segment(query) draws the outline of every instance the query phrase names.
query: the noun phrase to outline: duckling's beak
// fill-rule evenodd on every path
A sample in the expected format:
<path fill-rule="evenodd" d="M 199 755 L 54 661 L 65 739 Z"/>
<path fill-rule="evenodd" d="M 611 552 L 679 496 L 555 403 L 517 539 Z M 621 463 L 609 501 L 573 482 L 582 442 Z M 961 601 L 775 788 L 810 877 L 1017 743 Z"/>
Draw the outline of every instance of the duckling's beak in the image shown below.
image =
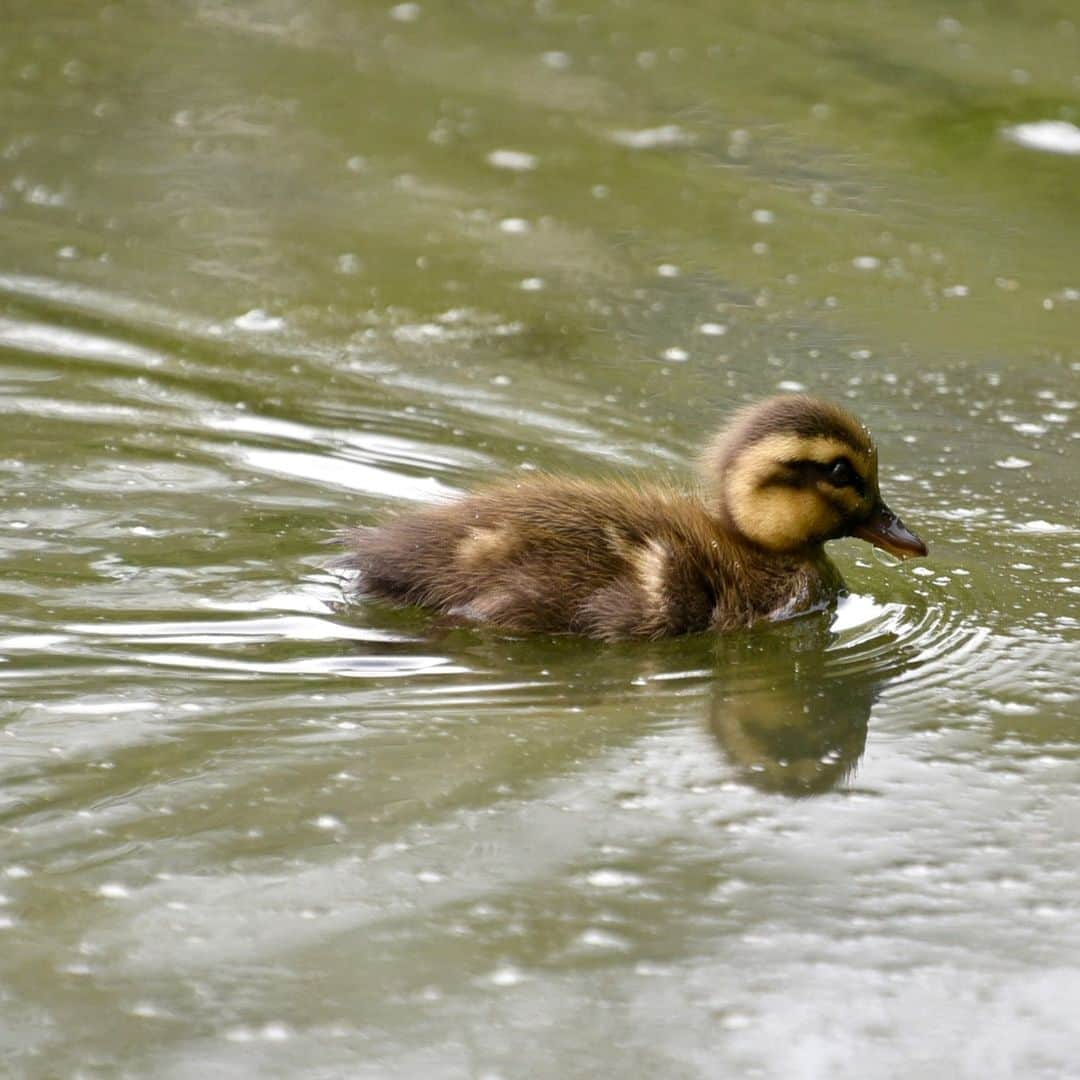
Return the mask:
<path fill-rule="evenodd" d="M 854 528 L 851 535 L 858 537 L 880 548 L 901 559 L 928 555 L 928 547 L 916 534 L 906 527 L 900 518 L 882 502 L 880 502 L 867 520 Z"/>

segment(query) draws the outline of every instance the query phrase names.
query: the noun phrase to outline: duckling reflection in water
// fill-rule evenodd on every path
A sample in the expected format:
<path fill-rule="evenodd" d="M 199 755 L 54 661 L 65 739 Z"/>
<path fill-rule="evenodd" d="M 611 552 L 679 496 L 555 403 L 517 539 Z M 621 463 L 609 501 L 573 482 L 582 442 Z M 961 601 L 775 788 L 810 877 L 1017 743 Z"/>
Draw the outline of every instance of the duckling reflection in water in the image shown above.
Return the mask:
<path fill-rule="evenodd" d="M 754 636 L 724 639 L 724 646 L 716 655 L 718 677 L 711 693 L 708 725 L 743 781 L 761 790 L 799 797 L 825 793 L 850 777 L 864 752 L 873 704 L 894 673 L 830 663 L 829 646 L 836 638 L 822 620 L 791 627 L 781 650 L 772 650 Z"/>
<path fill-rule="evenodd" d="M 741 411 L 707 448 L 701 459 L 702 494 L 686 494 L 668 487 L 541 476 L 494 486 L 450 503 L 404 514 L 379 527 L 349 530 L 345 565 L 359 571 L 359 591 L 400 604 L 412 604 L 512 631 L 581 634 L 606 640 L 731 630 L 827 607 L 843 588 L 840 575 L 823 550 L 827 540 L 856 536 L 901 558 L 927 554 L 927 546 L 887 507 L 879 491 L 877 449 L 868 431 L 852 416 L 832 403 L 800 395 L 780 395 Z"/>

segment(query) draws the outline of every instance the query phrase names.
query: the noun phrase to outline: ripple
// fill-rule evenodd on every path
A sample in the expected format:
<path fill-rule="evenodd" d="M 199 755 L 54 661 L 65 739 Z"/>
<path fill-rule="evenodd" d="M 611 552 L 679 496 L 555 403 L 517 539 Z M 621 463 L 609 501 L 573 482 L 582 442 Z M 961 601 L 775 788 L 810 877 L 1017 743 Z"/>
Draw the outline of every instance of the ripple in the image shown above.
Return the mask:
<path fill-rule="evenodd" d="M 894 602 L 882 604 L 870 597 L 854 595 L 841 600 L 832 628 L 836 638 L 827 648 L 826 669 L 837 673 L 887 676 L 952 655 L 978 641 L 987 632 L 965 622 L 959 614 L 951 614 L 944 605 L 924 606 Z"/>
<path fill-rule="evenodd" d="M 461 493 L 456 489 L 448 486 L 433 477 L 415 478 L 367 464 L 303 452 L 248 448 L 237 446 L 232 451 L 236 460 L 256 470 L 296 479 L 311 480 L 322 484 L 394 498 L 428 501 L 438 498 L 450 498 Z"/>
<path fill-rule="evenodd" d="M 179 644 L 229 644 L 275 640 L 302 641 L 350 640 L 373 642 L 406 642 L 412 640 L 406 636 L 369 628 L 354 628 L 330 620 L 298 616 L 283 616 L 274 618 L 254 618 L 198 622 L 114 622 L 99 624 L 70 623 L 65 629 L 72 633 L 103 638 L 119 637 L 137 641 Z"/>
<path fill-rule="evenodd" d="M 48 355 L 61 355 L 84 360 L 103 361 L 113 364 L 129 364 L 137 367 L 154 368 L 163 364 L 166 359 L 164 355 L 145 348 L 132 345 L 116 338 L 42 323 L 22 321 L 0 317 L 0 345 L 20 351 Z"/>
<path fill-rule="evenodd" d="M 199 670 L 205 679 L 215 675 L 318 676 L 331 675 L 358 679 L 414 676 L 420 674 L 438 673 L 442 675 L 464 673 L 467 669 L 456 666 L 445 657 L 413 654 L 406 657 L 369 655 L 358 657 L 344 656 L 308 657 L 270 661 L 231 660 L 218 656 L 197 656 L 185 653 L 128 653 L 140 663 L 153 667 Z"/>
<path fill-rule="evenodd" d="M 964 712 L 985 709 L 988 699 L 1031 699 L 1033 693 L 1045 698 L 1043 706 L 1052 708 L 1054 687 L 1068 684 L 1070 676 L 1080 677 L 1080 656 L 1058 636 L 1011 636 L 984 625 L 953 604 L 877 603 L 868 597 L 852 597 L 841 603 L 834 626 L 837 638 L 827 646 L 822 673 L 830 677 L 860 677 L 876 679 L 894 703 L 934 705 L 936 714 L 947 705 L 964 703 Z"/>

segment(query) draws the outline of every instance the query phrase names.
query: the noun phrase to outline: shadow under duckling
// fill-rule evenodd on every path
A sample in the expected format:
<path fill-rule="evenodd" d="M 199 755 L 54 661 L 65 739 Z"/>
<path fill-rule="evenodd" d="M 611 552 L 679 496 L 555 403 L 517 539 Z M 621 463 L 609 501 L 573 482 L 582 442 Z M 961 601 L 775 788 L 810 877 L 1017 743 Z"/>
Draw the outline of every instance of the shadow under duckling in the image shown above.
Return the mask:
<path fill-rule="evenodd" d="M 453 502 L 409 512 L 379 527 L 347 530 L 344 565 L 358 571 L 360 593 L 402 604 L 415 605 L 513 631 L 578 634 L 601 639 L 653 638 L 711 630 L 723 632 L 827 607 L 843 588 L 842 578 L 823 550 L 827 540 L 856 536 L 901 558 L 928 554 L 926 545 L 887 507 L 879 491 L 877 449 L 867 429 L 838 405 L 803 395 L 780 395 L 740 411 L 707 448 L 701 459 L 702 493 L 693 495 L 659 485 L 636 487 L 626 482 L 537 476 L 493 486 Z"/>

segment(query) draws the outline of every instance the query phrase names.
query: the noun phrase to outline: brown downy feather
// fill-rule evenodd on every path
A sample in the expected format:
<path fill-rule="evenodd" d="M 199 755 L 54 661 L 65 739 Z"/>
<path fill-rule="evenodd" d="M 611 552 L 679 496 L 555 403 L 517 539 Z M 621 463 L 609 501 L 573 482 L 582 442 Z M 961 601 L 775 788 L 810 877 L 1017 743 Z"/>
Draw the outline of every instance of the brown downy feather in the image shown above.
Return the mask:
<path fill-rule="evenodd" d="M 580 634 L 608 640 L 730 630 L 824 606 L 836 596 L 843 582 L 821 547 L 826 539 L 862 528 L 862 536 L 885 508 L 877 491 L 876 452 L 864 429 L 843 411 L 814 399 L 779 397 L 742 413 L 705 455 L 707 500 L 663 487 L 538 476 L 485 489 L 454 502 L 408 512 L 380 526 L 348 531 L 345 564 L 359 572 L 359 589 L 367 595 L 462 616 L 508 630 Z M 838 454 L 851 464 L 859 486 L 837 491 L 820 477 Z M 892 515 L 890 539 L 922 545 Z"/>
<path fill-rule="evenodd" d="M 794 591 L 810 605 L 825 602 L 836 586 L 816 559 L 804 567 L 786 560 L 763 560 L 736 549 L 697 499 L 661 489 L 632 489 L 623 485 L 540 477 L 486 490 L 456 502 L 408 513 L 376 529 L 357 529 L 350 534 L 347 565 L 359 571 L 362 592 L 403 604 L 414 604 L 514 630 L 556 633 L 571 632 L 604 639 L 663 636 L 745 626 L 783 607 Z"/>

